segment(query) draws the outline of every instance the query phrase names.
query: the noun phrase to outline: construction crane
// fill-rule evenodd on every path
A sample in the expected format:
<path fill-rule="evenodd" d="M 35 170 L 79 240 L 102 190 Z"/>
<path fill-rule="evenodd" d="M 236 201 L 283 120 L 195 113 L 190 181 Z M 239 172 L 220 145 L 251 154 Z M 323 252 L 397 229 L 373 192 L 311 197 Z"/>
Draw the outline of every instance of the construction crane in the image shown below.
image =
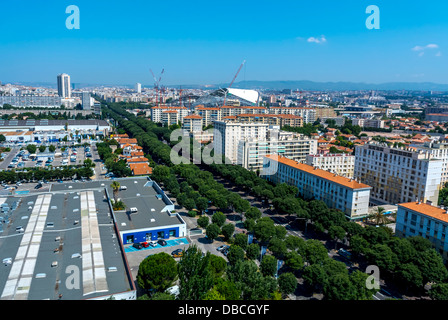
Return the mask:
<path fill-rule="evenodd" d="M 182 94 L 183 90 L 181 85 L 179 91 L 179 107 L 182 107 Z"/>
<path fill-rule="evenodd" d="M 242 68 L 246 61 L 245 59 L 240 66 L 232 81 L 229 86 L 228 89 L 230 89 L 237 77 Z M 226 104 L 227 92 L 225 92 L 224 95 L 224 99 L 223 106 L 227 105 Z"/>
<path fill-rule="evenodd" d="M 164 74 L 164 69 L 162 69 L 162 71 L 159 77 L 159 79 L 156 78 L 151 68 L 150 71 L 154 79 L 154 88 L 156 92 L 156 105 L 158 108 L 159 104 L 159 92 L 160 90 L 162 94 L 162 89 L 163 88 L 159 87 L 162 76 L 163 72 Z"/>

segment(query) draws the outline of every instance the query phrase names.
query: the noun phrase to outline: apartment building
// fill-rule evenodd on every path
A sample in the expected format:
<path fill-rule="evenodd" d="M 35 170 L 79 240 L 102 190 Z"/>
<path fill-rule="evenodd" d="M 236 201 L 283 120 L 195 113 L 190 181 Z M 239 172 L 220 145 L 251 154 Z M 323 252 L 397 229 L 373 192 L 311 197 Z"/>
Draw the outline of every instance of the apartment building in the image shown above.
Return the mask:
<path fill-rule="evenodd" d="M 183 118 L 183 129 L 187 131 L 188 132 L 193 132 L 202 131 L 203 126 L 202 128 L 203 119 L 201 116 L 197 115 L 190 115 Z"/>
<path fill-rule="evenodd" d="M 214 142 L 213 140 L 214 151 L 216 155 L 222 155 L 229 159 L 233 164 L 237 163 L 238 155 L 238 146 L 241 140 L 247 138 L 265 140 L 266 138 L 269 125 L 261 123 L 242 123 L 230 121 L 213 121 L 214 129 Z"/>
<path fill-rule="evenodd" d="M 281 127 L 286 126 L 295 127 L 299 127 L 303 126 L 303 118 L 299 116 L 295 115 L 287 114 L 241 114 L 236 116 L 236 121 L 243 123 L 251 123 L 255 122 L 266 123 L 270 125 L 276 125 Z"/>
<path fill-rule="evenodd" d="M 188 109 L 185 107 L 173 107 L 163 106 L 159 106 L 157 107 L 152 107 L 151 110 L 151 121 L 158 123 L 159 123 L 163 122 L 163 118 L 164 112 L 169 111 L 176 111 L 178 120 L 182 122 L 184 117 L 188 115 Z"/>
<path fill-rule="evenodd" d="M 268 180 L 276 184 L 283 183 L 297 187 L 300 195 L 306 199 L 312 199 L 321 200 L 325 202 L 329 208 L 337 209 L 343 212 L 348 219 L 355 220 L 365 218 L 368 214 L 368 209 L 371 187 L 367 185 L 348 178 L 342 177 L 336 174 L 301 163 L 295 161 L 278 155 L 269 155 L 264 157 L 263 167 L 261 175 Z"/>
<path fill-rule="evenodd" d="M 162 124 L 165 126 L 169 126 L 175 124 L 177 124 L 182 121 L 181 120 L 178 110 L 167 110 L 162 112 Z"/>
<path fill-rule="evenodd" d="M 437 203 L 442 169 L 442 161 L 435 158 L 429 153 L 424 153 L 423 151 L 415 152 L 410 149 L 398 148 L 392 148 L 375 143 L 369 143 L 355 148 L 355 167 L 354 174 L 355 178 L 361 182 L 372 186 L 371 201 L 377 204 L 382 204 L 386 203 L 393 204 L 410 202 L 418 199 L 424 202 L 429 201 L 432 203 Z"/>
<path fill-rule="evenodd" d="M 417 201 L 398 204 L 396 223 L 396 235 L 402 237 L 422 236 L 430 241 L 434 247 L 442 256 L 445 263 L 448 259 L 448 239 L 446 236 L 448 229 L 448 210 L 445 208 L 441 208 Z"/>
<path fill-rule="evenodd" d="M 284 132 L 277 130 L 269 129 L 267 139 L 260 139 L 246 138 L 240 141 L 238 145 L 237 160 L 237 164 L 238 164 L 249 170 L 261 170 L 263 165 L 263 158 L 268 155 L 273 154 L 277 154 L 290 159 L 300 162 L 304 162 L 309 154 L 317 154 L 317 140 L 309 138 L 303 135 Z"/>
<path fill-rule="evenodd" d="M 448 143 L 445 139 L 445 141 L 435 142 L 427 142 L 422 145 L 414 145 L 416 150 L 431 154 L 433 158 L 440 159 L 442 162 L 441 178 L 439 188 L 440 190 L 448 181 Z"/>
<path fill-rule="evenodd" d="M 361 127 L 372 128 L 384 128 L 384 120 L 378 119 L 366 119 L 361 118 L 357 119 L 352 119 L 352 125 L 357 125 Z"/>
<path fill-rule="evenodd" d="M 202 125 L 203 127 L 207 127 L 208 125 L 213 124 L 214 121 L 220 121 L 222 118 L 222 113 L 221 108 L 212 108 L 214 107 L 208 108 L 202 107 L 198 107 L 195 109 L 195 113 L 200 116 L 201 116 L 203 120 Z"/>
<path fill-rule="evenodd" d="M 266 107 L 252 106 L 223 106 L 222 108 L 221 106 L 222 117 L 232 116 L 236 116 L 242 114 L 264 114 L 269 113 L 266 111 L 268 111 Z"/>
<path fill-rule="evenodd" d="M 268 111 L 269 114 L 277 114 L 275 115 L 283 114 L 287 114 L 296 116 L 300 116 L 302 118 L 304 123 L 314 123 L 316 120 L 316 109 L 311 108 L 297 107 L 270 107 Z"/>
<path fill-rule="evenodd" d="M 310 154 L 306 156 L 305 163 L 310 166 L 317 167 L 323 170 L 333 172 L 341 176 L 354 179 L 355 156 L 353 155 L 343 153 L 333 154 L 327 154 Z"/>

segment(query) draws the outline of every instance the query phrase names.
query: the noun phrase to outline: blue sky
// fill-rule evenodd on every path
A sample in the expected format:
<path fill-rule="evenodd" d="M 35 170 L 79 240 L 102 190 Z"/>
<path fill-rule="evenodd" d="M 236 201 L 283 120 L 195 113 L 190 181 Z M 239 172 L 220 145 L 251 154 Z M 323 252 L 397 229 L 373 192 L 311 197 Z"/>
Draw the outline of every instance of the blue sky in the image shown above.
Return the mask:
<path fill-rule="evenodd" d="M 56 83 L 56 75 L 64 72 L 70 74 L 74 83 L 114 84 L 153 83 L 150 68 L 157 74 L 164 68 L 165 72 L 161 83 L 166 85 L 230 83 L 242 61 L 247 60 L 237 80 L 287 80 L 346 81 L 376 83 L 391 82 L 425 82 L 448 83 L 448 1 L 356 0 L 278 1 L 168 1 L 134 0 L 130 1 L 76 0 L 32 1 L 2 1 L 0 53 L 0 81 L 7 82 L 39 81 Z M 380 30 L 366 29 L 366 7 L 374 4 L 380 8 Z M 68 16 L 65 11 L 69 5 L 77 5 L 80 11 L 80 30 L 67 30 L 65 23 Z"/>

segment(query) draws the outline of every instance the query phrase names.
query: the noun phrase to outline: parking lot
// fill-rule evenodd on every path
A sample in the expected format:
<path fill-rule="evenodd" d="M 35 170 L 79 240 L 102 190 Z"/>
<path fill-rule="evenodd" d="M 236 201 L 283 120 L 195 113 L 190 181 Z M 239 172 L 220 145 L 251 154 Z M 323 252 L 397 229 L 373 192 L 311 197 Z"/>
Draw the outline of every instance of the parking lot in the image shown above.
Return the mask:
<path fill-rule="evenodd" d="M 35 157 L 28 152 L 24 146 L 22 152 L 19 147 L 12 147 L 10 152 L 5 153 L 3 160 L 0 163 L 0 170 L 18 170 L 28 168 L 36 168 L 38 167 L 43 168 L 47 167 L 62 168 L 69 165 L 82 165 L 85 159 L 91 159 L 95 165 L 94 169 L 96 178 L 98 178 L 105 173 L 102 169 L 103 166 L 101 162 L 95 145 L 90 147 L 90 152 L 86 152 L 83 146 L 76 147 L 60 146 L 56 147 L 55 152 L 51 153 L 47 150 L 42 154 L 38 149 L 35 154 Z M 51 159 L 47 161 L 46 153 Z"/>

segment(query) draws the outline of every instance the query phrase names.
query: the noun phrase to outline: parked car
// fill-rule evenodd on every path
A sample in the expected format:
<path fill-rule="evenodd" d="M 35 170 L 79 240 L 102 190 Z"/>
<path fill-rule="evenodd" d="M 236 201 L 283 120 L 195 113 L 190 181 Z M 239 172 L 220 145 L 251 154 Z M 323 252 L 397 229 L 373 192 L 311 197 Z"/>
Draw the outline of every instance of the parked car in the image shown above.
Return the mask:
<path fill-rule="evenodd" d="M 139 250 L 143 248 L 143 245 L 140 243 L 135 243 L 134 242 L 133 247 Z"/>
<path fill-rule="evenodd" d="M 35 187 L 35 189 L 39 189 L 42 188 L 43 185 L 40 183 L 38 183 Z"/>
<path fill-rule="evenodd" d="M 147 242 L 143 242 L 141 243 L 144 248 L 145 248 L 149 247 L 149 243 Z"/>
<path fill-rule="evenodd" d="M 181 249 L 176 249 L 178 250 L 174 250 L 171 254 L 173 257 L 174 258 L 179 258 L 183 256 L 183 250 Z"/>
<path fill-rule="evenodd" d="M 157 241 L 152 241 L 148 242 L 150 246 L 155 247 L 157 246 Z"/>
<path fill-rule="evenodd" d="M 227 247 L 226 245 L 222 245 L 220 246 L 215 250 L 222 252 L 221 251 Z"/>
<path fill-rule="evenodd" d="M 167 242 L 165 240 L 161 239 L 159 241 L 158 239 L 158 244 L 160 244 L 162 246 L 166 246 L 167 244 Z"/>

